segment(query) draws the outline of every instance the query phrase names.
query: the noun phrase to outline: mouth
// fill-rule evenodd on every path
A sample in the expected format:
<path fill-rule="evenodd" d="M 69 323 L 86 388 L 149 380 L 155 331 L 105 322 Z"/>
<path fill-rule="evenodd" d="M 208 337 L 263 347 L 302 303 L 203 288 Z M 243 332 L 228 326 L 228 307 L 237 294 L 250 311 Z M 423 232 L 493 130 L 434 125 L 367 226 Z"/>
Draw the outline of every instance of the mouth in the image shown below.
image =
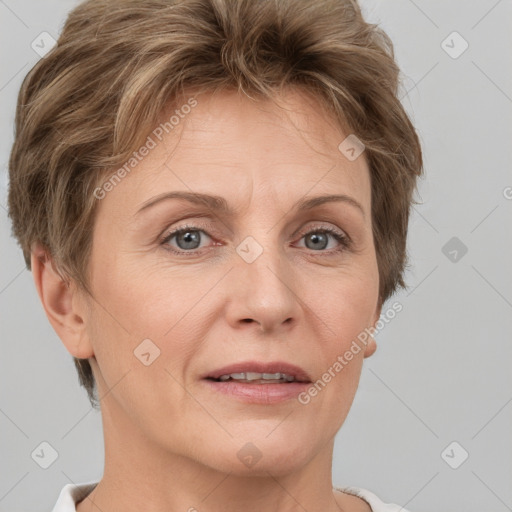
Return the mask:
<path fill-rule="evenodd" d="M 209 379 L 217 382 L 236 381 L 241 383 L 258 384 L 270 384 L 296 382 L 304 382 L 299 380 L 298 380 L 292 375 L 278 372 L 274 373 L 244 372 L 234 373 L 221 375 L 218 379 L 208 378 Z"/>
<path fill-rule="evenodd" d="M 268 406 L 296 400 L 298 395 L 306 390 L 311 384 L 311 379 L 307 372 L 298 366 L 282 362 L 273 362 L 267 363 L 251 361 L 229 365 L 210 372 L 202 377 L 202 382 L 206 384 L 206 388 L 216 396 L 249 404 L 256 404 Z"/>
<path fill-rule="evenodd" d="M 273 362 L 267 363 L 261 362 L 249 361 L 247 362 L 234 364 L 212 371 L 202 378 L 216 382 L 228 382 L 233 381 L 246 384 L 275 384 L 304 383 L 311 383 L 311 380 L 307 372 L 298 366 L 283 362 Z"/>

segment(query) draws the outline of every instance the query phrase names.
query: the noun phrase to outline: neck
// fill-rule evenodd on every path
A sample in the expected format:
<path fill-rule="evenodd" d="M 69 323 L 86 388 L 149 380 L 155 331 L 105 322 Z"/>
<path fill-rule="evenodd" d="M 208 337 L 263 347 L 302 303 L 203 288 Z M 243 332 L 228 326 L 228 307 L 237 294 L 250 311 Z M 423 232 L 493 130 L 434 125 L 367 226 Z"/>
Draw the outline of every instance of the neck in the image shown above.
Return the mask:
<path fill-rule="evenodd" d="M 264 459 L 242 473 L 238 464 L 233 464 L 233 469 L 226 471 L 211 467 L 200 460 L 168 452 L 160 446 L 156 446 L 132 424 L 126 426 L 122 431 L 113 429 L 108 412 L 103 411 L 103 422 L 105 445 L 105 464 L 103 478 L 89 496 L 77 505 L 77 512 L 96 512 L 103 509 L 112 512 L 127 512 L 143 510 L 151 510 L 155 512 L 181 511 L 196 512 L 262 512 L 287 512 L 303 510 L 321 510 L 325 512 L 340 512 L 340 493 L 333 493 L 331 469 L 334 438 L 321 448 L 312 459 L 297 467 L 284 464 L 279 466 L 279 470 L 265 466 Z"/>

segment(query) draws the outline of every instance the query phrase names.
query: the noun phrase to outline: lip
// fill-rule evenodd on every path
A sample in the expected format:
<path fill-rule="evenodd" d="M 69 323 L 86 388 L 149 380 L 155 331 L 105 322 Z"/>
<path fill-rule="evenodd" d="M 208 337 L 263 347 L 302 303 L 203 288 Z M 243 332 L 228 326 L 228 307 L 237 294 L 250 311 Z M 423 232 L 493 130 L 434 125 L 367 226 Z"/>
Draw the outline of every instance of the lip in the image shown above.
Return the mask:
<path fill-rule="evenodd" d="M 298 366 L 282 361 L 263 362 L 253 361 L 245 361 L 247 362 L 234 363 L 209 372 L 201 377 L 204 379 L 218 379 L 220 376 L 235 373 L 255 372 L 260 373 L 284 373 L 293 376 L 298 383 L 311 383 L 311 379 L 307 372 Z M 272 386 L 272 384 L 263 384 L 263 386 Z M 248 385 L 253 386 L 253 384 Z"/>
<path fill-rule="evenodd" d="M 312 383 L 296 382 L 269 384 L 251 384 L 232 381 L 218 381 L 203 379 L 202 382 L 212 391 L 245 403 L 269 405 L 292 399 L 296 399 L 299 394 L 305 392 Z"/>
<path fill-rule="evenodd" d="M 202 381 L 210 390 L 246 403 L 269 405 L 296 398 L 302 392 L 306 391 L 311 384 L 311 378 L 305 370 L 293 364 L 281 361 L 264 362 L 252 361 L 231 364 L 209 372 L 202 377 Z M 231 380 L 225 381 L 216 381 L 220 376 L 233 373 L 252 372 L 263 373 L 283 373 L 294 376 L 296 380 L 291 382 L 266 384 L 246 383 Z"/>

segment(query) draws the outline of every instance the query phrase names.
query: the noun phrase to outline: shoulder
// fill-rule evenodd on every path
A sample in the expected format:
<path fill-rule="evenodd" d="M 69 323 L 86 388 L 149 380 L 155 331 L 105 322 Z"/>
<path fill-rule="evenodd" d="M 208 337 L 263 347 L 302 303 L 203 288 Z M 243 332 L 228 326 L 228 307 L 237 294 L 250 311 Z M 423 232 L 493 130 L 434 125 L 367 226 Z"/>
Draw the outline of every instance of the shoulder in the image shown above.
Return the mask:
<path fill-rule="evenodd" d="M 361 511 L 376 512 L 408 512 L 406 509 L 399 505 L 383 502 L 380 498 L 370 491 L 365 489 L 353 487 L 342 488 L 338 487 L 334 487 L 335 490 L 362 499 L 367 503 L 368 507 L 364 508 L 361 508 Z"/>
<path fill-rule="evenodd" d="M 79 484 L 68 484 L 64 486 L 60 493 L 52 512 L 76 512 L 76 504 L 87 496 L 95 488 L 98 483 L 97 481 L 92 481 Z"/>

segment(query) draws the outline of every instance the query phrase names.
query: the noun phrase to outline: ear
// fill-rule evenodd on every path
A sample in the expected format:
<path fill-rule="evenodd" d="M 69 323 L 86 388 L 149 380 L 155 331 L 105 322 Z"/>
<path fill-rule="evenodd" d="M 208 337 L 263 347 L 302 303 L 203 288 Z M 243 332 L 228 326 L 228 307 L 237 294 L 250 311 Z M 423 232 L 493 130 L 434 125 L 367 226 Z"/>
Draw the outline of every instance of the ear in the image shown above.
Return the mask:
<path fill-rule="evenodd" d="M 374 354 L 377 348 L 376 341 L 372 335 L 369 335 L 367 343 L 365 349 L 364 354 L 364 358 L 369 357 Z M 372 326 L 374 329 L 380 317 L 382 308 L 382 302 L 380 296 L 373 320 Z"/>
<path fill-rule="evenodd" d="M 31 253 L 31 268 L 36 288 L 46 314 L 52 326 L 70 354 L 77 358 L 85 359 L 94 356 L 93 347 L 89 340 L 84 319 L 85 306 L 84 301 L 80 299 L 76 285 L 65 280 L 58 271 L 49 253 L 39 244 L 35 244 Z"/>

